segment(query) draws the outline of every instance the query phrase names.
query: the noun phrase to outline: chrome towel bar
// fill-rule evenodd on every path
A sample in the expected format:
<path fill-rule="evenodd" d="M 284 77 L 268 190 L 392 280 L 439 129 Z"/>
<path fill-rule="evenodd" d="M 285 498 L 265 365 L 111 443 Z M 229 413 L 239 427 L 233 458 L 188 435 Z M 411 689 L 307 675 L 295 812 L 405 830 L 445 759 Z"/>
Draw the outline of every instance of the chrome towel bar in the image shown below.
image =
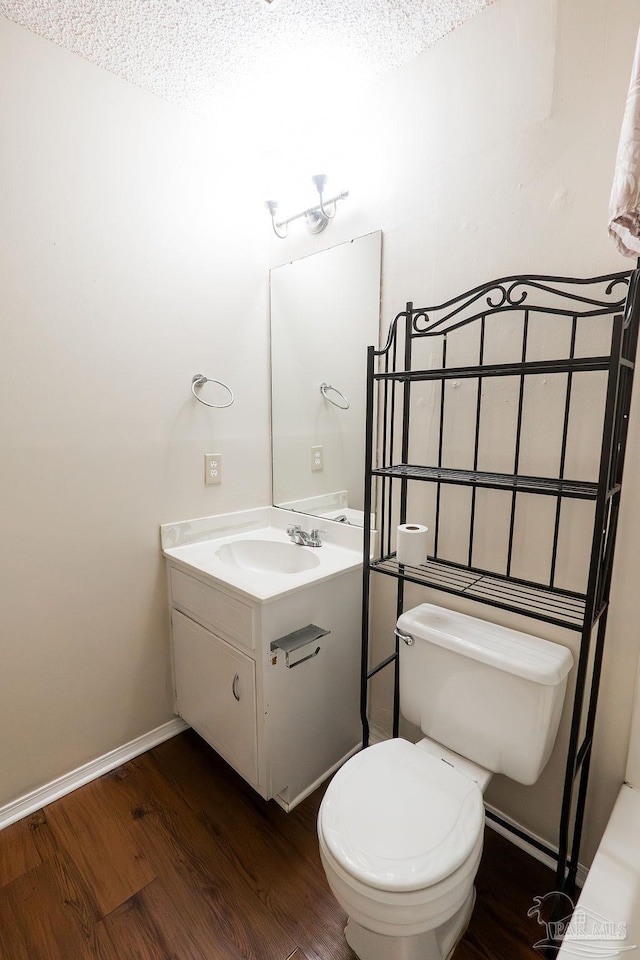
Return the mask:
<path fill-rule="evenodd" d="M 223 382 L 216 379 L 208 378 L 201 374 L 197 374 L 192 379 L 191 389 L 194 396 L 200 403 L 209 407 L 218 408 L 225 408 L 231 406 L 234 402 L 235 398 L 233 392 L 229 386 Z M 195 390 L 207 383 L 214 383 L 219 385 L 227 391 L 230 399 L 225 403 L 218 404 L 209 402 L 201 398 Z"/>
<path fill-rule="evenodd" d="M 336 388 L 324 382 L 320 386 L 320 392 L 327 401 L 340 409 L 346 410 L 350 408 L 350 403 L 343 393 Z M 342 404 L 328 395 L 327 391 L 331 391 L 337 395 L 343 402 Z"/>

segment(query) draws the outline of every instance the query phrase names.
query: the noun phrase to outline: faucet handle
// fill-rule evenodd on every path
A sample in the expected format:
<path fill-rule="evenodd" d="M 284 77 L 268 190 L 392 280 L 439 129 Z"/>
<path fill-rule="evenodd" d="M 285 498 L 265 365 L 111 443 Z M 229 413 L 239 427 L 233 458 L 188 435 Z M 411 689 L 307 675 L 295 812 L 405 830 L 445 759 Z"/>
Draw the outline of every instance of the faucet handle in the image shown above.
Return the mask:
<path fill-rule="evenodd" d="M 310 538 L 310 545 L 315 546 L 321 546 L 322 542 L 321 537 L 326 535 L 326 531 L 318 528 L 311 529 Z"/>
<path fill-rule="evenodd" d="M 300 532 L 302 526 L 298 525 L 289 525 L 286 529 L 287 535 L 291 536 L 293 534 Z"/>

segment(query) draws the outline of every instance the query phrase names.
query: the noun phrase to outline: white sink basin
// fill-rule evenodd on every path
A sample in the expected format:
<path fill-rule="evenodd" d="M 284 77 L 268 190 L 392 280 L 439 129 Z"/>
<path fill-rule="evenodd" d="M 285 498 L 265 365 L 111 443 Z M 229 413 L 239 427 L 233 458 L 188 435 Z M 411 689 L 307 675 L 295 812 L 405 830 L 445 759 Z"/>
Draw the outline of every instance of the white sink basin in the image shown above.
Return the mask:
<path fill-rule="evenodd" d="M 239 539 L 222 545 L 216 552 L 216 556 L 225 563 L 239 569 L 263 573 L 296 574 L 319 567 L 320 557 L 297 545 L 269 540 Z"/>
<path fill-rule="evenodd" d="M 288 525 L 300 523 L 301 515 L 295 512 L 266 507 L 163 525 L 161 529 L 163 551 L 174 567 L 182 567 L 186 572 L 210 579 L 216 586 L 222 586 L 260 603 L 273 600 L 361 566 L 363 529 L 351 525 L 327 521 L 321 547 L 315 548 L 293 544 L 285 533 Z"/>

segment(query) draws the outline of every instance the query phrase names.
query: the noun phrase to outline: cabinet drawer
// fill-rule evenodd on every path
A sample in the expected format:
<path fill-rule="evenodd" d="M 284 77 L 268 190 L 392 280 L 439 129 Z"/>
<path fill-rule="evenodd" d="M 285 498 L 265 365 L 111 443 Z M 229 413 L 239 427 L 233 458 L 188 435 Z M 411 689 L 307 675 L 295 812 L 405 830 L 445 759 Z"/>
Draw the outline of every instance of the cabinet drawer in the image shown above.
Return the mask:
<path fill-rule="evenodd" d="M 257 733 L 255 665 L 254 661 L 175 609 L 172 613 L 173 631 L 173 651 L 178 713 L 245 778 L 255 785 L 257 781 Z"/>
<path fill-rule="evenodd" d="M 172 603 L 180 608 L 224 639 L 235 644 L 241 644 L 251 649 L 255 646 L 253 626 L 253 611 L 250 606 L 174 568 L 171 568 L 171 589 Z"/>

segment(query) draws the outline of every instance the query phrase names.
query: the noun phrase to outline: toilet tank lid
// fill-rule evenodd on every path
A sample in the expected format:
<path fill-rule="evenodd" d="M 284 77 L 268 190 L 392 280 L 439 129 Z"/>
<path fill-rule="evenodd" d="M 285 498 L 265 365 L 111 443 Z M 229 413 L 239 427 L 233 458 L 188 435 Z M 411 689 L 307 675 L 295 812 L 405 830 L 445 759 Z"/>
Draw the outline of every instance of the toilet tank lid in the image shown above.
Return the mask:
<path fill-rule="evenodd" d="M 431 643 L 519 677 L 544 685 L 556 685 L 564 680 L 573 664 L 572 652 L 563 645 L 434 605 L 425 603 L 403 613 L 398 619 L 397 626 L 400 633 L 427 640 Z"/>

